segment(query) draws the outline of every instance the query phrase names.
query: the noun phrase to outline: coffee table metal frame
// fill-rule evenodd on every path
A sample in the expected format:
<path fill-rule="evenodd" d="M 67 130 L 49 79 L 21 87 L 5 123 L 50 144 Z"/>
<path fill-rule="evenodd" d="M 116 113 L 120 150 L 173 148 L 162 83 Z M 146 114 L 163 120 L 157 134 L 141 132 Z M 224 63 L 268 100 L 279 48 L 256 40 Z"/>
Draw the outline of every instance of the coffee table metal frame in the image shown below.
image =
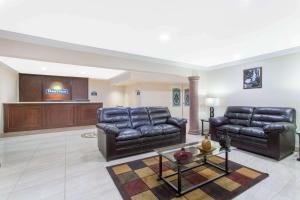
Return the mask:
<path fill-rule="evenodd" d="M 209 120 L 203 119 L 201 119 L 201 134 L 203 137 L 204 133 L 204 122 L 209 123 Z"/>
<path fill-rule="evenodd" d="M 163 155 L 159 153 L 159 170 L 158 179 L 163 181 L 169 186 L 176 192 L 177 196 L 181 196 L 196 189 L 223 177 L 229 174 L 230 174 L 230 172 L 228 164 L 228 154 L 230 151 L 230 149 L 224 149 L 225 157 L 225 168 L 222 167 L 207 160 L 208 155 L 203 155 L 203 157 L 202 162 L 197 165 L 183 169 L 184 164 L 182 164 L 178 162 L 176 162 L 177 167 L 177 171 L 175 173 L 165 176 L 163 176 L 163 166 L 162 168 L 163 163 L 162 161 L 164 156 Z M 182 190 L 182 177 L 183 173 L 198 167 L 202 166 L 204 165 L 208 165 L 218 169 L 223 172 L 219 175 L 213 178 L 207 180 L 203 182 L 196 185 L 194 185 L 188 188 L 189 189 Z M 169 181 L 166 179 L 170 177 L 177 175 L 177 187 Z M 222 152 L 218 154 L 219 156 Z"/>

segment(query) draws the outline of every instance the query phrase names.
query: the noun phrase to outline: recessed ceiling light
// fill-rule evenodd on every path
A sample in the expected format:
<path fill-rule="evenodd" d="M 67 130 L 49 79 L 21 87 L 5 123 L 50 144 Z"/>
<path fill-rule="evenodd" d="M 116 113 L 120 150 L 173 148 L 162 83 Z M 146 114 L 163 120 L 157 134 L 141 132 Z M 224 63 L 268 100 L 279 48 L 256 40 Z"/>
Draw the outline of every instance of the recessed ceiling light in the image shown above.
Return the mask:
<path fill-rule="evenodd" d="M 160 33 L 159 40 L 165 42 L 170 40 L 171 39 L 168 33 L 162 33 L 161 35 Z"/>

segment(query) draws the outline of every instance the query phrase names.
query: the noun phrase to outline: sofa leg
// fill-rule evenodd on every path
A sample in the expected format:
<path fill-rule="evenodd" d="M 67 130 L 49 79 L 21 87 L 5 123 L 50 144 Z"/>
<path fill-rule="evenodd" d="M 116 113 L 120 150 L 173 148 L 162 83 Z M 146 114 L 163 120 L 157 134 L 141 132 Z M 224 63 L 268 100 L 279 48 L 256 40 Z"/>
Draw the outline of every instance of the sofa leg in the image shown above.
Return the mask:
<path fill-rule="evenodd" d="M 296 160 L 300 161 L 300 134 L 298 133 L 297 133 L 299 137 L 299 150 L 298 148 L 299 152 L 299 158 Z"/>

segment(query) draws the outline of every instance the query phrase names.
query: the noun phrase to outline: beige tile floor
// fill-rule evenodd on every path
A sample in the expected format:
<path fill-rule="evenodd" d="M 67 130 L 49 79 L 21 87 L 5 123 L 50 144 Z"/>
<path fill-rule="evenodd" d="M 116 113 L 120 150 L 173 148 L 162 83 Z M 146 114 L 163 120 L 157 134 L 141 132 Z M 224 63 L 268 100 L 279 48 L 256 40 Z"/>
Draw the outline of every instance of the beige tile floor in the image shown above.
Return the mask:
<path fill-rule="evenodd" d="M 73 200 L 91 200 L 95 199 L 102 200 L 119 200 L 121 198 L 114 184 L 106 170 L 106 166 L 112 165 L 153 155 L 155 153 L 150 153 L 117 160 L 107 163 L 97 149 L 97 142 L 95 138 L 81 138 L 81 133 L 92 131 L 96 129 L 85 129 L 36 135 L 5 138 L 0 138 L 0 161 L 2 165 L 0 169 L 0 199 L 22 199 L 35 200 L 41 199 L 58 200 L 62 199 Z M 300 162 L 296 162 L 297 153 L 280 162 L 260 156 L 242 151 L 237 150 L 230 153 L 230 159 L 234 161 L 261 171 L 269 173 L 270 177 L 242 194 L 235 199 L 243 200 L 300 200 Z M 188 141 L 195 141 L 200 139 L 200 136 L 194 136 L 188 135 Z"/>

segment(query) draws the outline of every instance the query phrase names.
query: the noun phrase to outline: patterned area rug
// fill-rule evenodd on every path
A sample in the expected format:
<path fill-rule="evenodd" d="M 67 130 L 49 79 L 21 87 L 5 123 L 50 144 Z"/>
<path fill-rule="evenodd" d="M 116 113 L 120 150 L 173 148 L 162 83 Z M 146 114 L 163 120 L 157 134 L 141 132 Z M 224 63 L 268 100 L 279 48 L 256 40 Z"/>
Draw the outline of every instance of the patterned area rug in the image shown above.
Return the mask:
<path fill-rule="evenodd" d="M 93 132 L 87 132 L 89 133 L 85 133 L 81 134 L 81 137 L 84 138 L 96 138 L 97 137 L 97 133 Z"/>
<path fill-rule="evenodd" d="M 236 163 L 229 161 L 229 165 L 232 172 L 228 175 L 191 192 L 186 194 L 180 198 L 176 198 L 176 193 L 167 185 L 163 182 L 157 180 L 158 166 L 158 158 L 157 156 L 118 165 L 107 167 L 108 172 L 109 172 L 121 195 L 126 200 L 207 200 L 226 200 L 231 199 L 242 193 L 259 182 L 268 177 L 268 174 L 257 171 Z M 184 173 L 182 182 L 183 186 L 183 189 L 202 182 L 210 178 L 218 176 L 221 172 L 210 166 L 206 165 L 194 169 Z M 163 175 L 166 175 L 174 173 L 175 166 L 172 166 L 171 163 L 164 159 L 163 162 Z M 225 163 L 224 159 L 219 157 L 210 157 L 210 161 L 221 166 Z M 177 176 L 173 176 L 168 178 L 172 183 L 177 184 Z M 185 167 L 189 167 L 199 163 L 191 163 Z"/>

